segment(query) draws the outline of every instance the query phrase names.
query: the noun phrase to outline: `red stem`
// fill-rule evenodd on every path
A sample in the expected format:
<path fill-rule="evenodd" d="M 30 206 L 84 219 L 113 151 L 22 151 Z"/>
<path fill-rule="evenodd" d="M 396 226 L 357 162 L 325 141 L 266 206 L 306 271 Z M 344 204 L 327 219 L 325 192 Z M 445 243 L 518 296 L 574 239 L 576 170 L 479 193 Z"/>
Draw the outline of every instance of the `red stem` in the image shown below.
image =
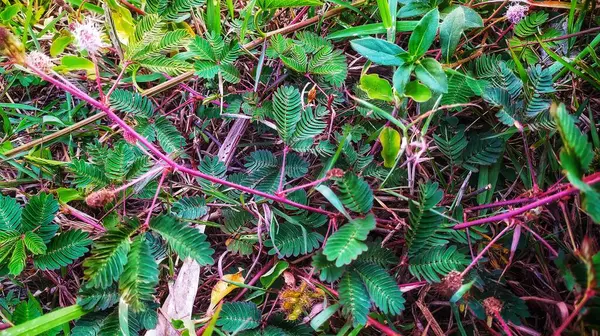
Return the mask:
<path fill-rule="evenodd" d="M 91 226 L 95 229 L 101 232 L 105 232 L 106 228 L 101 225 L 97 222 L 91 217 L 68 205 L 63 205 L 63 208 L 65 212 L 85 223 Z"/>
<path fill-rule="evenodd" d="M 142 143 L 151 152 L 161 159 L 175 170 L 194 176 L 199 177 L 210 182 L 223 185 L 282 203 L 301 209 L 331 216 L 336 214 L 326 210 L 305 205 L 289 200 L 284 197 L 270 194 L 241 185 L 224 180 L 178 164 L 162 152 L 144 137 L 139 134 L 108 107 L 102 103 L 92 98 L 88 95 L 80 91 L 76 91 L 59 81 L 33 66 L 29 64 L 26 64 L 43 79 L 56 86 L 87 102 L 91 105 L 107 114 L 107 116 L 121 128 Z"/>
<path fill-rule="evenodd" d="M 478 260 L 482 258 L 483 256 L 492 245 L 496 243 L 511 227 L 512 226 L 506 226 L 503 230 L 494 237 L 488 244 L 472 261 L 469 265 L 461 274 L 461 278 L 465 278 L 463 277 L 477 264 Z"/>
<path fill-rule="evenodd" d="M 537 201 L 531 203 L 520 208 L 516 209 L 497 215 L 468 222 L 464 222 L 453 227 L 453 229 L 463 229 L 468 227 L 487 223 L 500 221 L 514 217 L 535 208 L 558 200 L 564 197 L 579 191 L 576 187 L 571 186 L 566 189 L 553 195 L 547 196 Z M 600 182 L 600 173 L 595 173 L 582 180 L 589 184 Z"/>
<path fill-rule="evenodd" d="M 500 323 L 500 324 L 507 335 L 507 336 L 511 336 L 513 335 L 508 326 L 504 320 L 499 312 L 495 314 L 495 316 Z"/>
<path fill-rule="evenodd" d="M 594 290 L 588 288 L 585 293 L 584 296 L 578 305 L 576 306 L 574 310 L 568 317 L 559 327 L 553 334 L 554 336 L 558 336 L 562 335 L 563 331 L 568 327 L 573 320 L 579 313 L 587 301 L 592 298 L 595 294 Z"/>
<path fill-rule="evenodd" d="M 162 173 L 154 196 L 146 218 L 144 224 L 143 223 L 143 228 L 148 228 L 151 216 L 156 203 L 156 201 L 160 192 L 162 186 L 164 182 L 165 177 L 168 175 L 169 171 L 168 169 L 164 169 Z"/>
<path fill-rule="evenodd" d="M 540 242 L 549 249 L 554 256 L 558 257 L 558 252 L 544 239 L 536 232 L 524 224 L 520 224 L 520 226 L 528 231 Z"/>

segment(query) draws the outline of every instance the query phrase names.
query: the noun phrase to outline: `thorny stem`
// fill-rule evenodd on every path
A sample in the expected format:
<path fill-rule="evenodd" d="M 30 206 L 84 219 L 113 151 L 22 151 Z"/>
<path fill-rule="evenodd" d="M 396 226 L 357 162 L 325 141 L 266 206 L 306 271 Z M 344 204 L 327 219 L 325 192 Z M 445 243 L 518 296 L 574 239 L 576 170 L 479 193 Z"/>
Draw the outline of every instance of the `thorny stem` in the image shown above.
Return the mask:
<path fill-rule="evenodd" d="M 103 226 L 97 223 L 94 219 L 78 210 L 70 206 L 65 204 L 66 205 L 62 205 L 63 212 L 70 215 L 91 226 L 95 229 L 101 232 L 105 232 L 107 230 Z"/>
<path fill-rule="evenodd" d="M 285 173 L 285 169 L 287 154 L 289 151 L 289 147 L 285 144 L 283 151 L 282 163 L 279 180 L 279 183 L 277 191 L 277 195 L 281 195 L 281 193 L 283 189 L 283 184 Z"/>
<path fill-rule="evenodd" d="M 281 193 L 283 194 L 287 194 L 295 191 L 298 190 L 309 188 L 322 183 L 330 179 L 329 175 L 324 177 L 316 180 L 305 184 L 283 190 Z"/>
<path fill-rule="evenodd" d="M 169 171 L 168 169 L 164 169 L 162 173 L 154 196 L 150 207 L 147 216 L 143 225 L 143 228 L 148 228 L 151 216 L 156 203 L 156 201 L 160 192 L 162 186 L 164 182 L 165 177 L 168 175 Z"/>
<path fill-rule="evenodd" d="M 467 222 L 464 222 L 453 227 L 454 230 L 463 229 L 468 227 L 487 223 L 500 221 L 514 217 L 537 207 L 553 202 L 571 194 L 578 192 L 580 190 L 572 186 L 571 186 L 566 189 L 553 195 L 547 196 L 537 201 L 531 203 L 520 208 L 514 209 L 505 213 L 489 217 Z M 584 178 L 584 182 L 591 185 L 600 181 L 600 173 L 596 173 Z"/>
<path fill-rule="evenodd" d="M 553 334 L 554 336 L 558 336 L 562 335 L 563 332 L 573 320 L 579 313 L 586 303 L 595 295 L 595 291 L 589 288 L 587 288 L 585 293 L 583 297 L 572 313 L 566 319 Z"/>
<path fill-rule="evenodd" d="M 512 226 L 508 225 L 490 241 L 486 247 L 475 257 L 469 265 L 461 274 L 461 278 L 465 278 L 464 277 L 477 263 L 489 249 L 494 244 L 509 230 L 510 230 Z"/>
<path fill-rule="evenodd" d="M 518 198 L 516 199 L 508 200 L 496 202 L 494 203 L 486 204 L 475 206 L 465 209 L 465 211 L 469 211 L 472 212 L 480 210 L 498 207 L 501 207 L 520 203 L 524 203 L 537 200 L 537 198 Z"/>
<path fill-rule="evenodd" d="M 95 79 L 97 86 L 99 97 L 101 101 L 105 101 L 105 96 L 102 87 L 100 72 L 99 71 L 97 58 L 93 55 L 91 55 L 92 60 L 94 65 L 95 75 Z"/>
<path fill-rule="evenodd" d="M 575 242 L 569 218 L 567 209 L 566 208 L 565 203 L 561 201 L 559 204 L 565 220 L 569 237 L 572 245 L 573 251 L 577 251 L 577 246 Z"/>
<path fill-rule="evenodd" d="M 78 92 L 35 67 L 30 64 L 26 64 L 43 79 L 56 86 L 87 102 L 94 107 L 102 111 L 114 122 L 121 128 L 142 143 L 151 152 L 161 159 L 175 170 L 204 179 L 210 182 L 219 184 L 282 203 L 301 209 L 331 216 L 336 214 L 326 210 L 305 205 L 289 200 L 284 197 L 270 194 L 221 179 L 181 165 L 163 153 L 155 146 L 144 137 L 139 134 L 107 106 L 84 93 Z"/>
<path fill-rule="evenodd" d="M 537 183 L 537 180 L 529 148 L 527 141 L 525 131 L 524 133 L 523 128 L 519 123 L 517 127 L 518 128 L 521 134 L 523 141 L 524 148 L 531 179 L 534 192 L 538 192 L 539 191 L 539 187 Z"/>
<path fill-rule="evenodd" d="M 112 190 L 112 192 L 117 193 L 123 191 L 141 181 L 163 170 L 165 170 L 165 167 L 161 166 L 155 168 L 150 170 L 142 175 L 121 186 L 118 188 Z"/>
<path fill-rule="evenodd" d="M 544 239 L 536 232 L 523 223 L 519 223 L 520 226 L 531 233 L 536 239 L 550 250 L 552 254 L 556 257 L 558 256 L 558 252 Z"/>
<path fill-rule="evenodd" d="M 108 102 L 108 100 L 110 97 L 110 96 L 116 88 L 121 80 L 126 70 L 130 63 L 129 60 L 122 65 L 122 69 L 115 81 L 115 82 L 111 88 L 110 88 L 105 97 L 105 102 Z"/>
<path fill-rule="evenodd" d="M 495 313 L 496 320 L 498 320 L 504 331 L 508 336 L 512 336 L 513 335 L 508 326 L 504 320 L 499 312 Z"/>

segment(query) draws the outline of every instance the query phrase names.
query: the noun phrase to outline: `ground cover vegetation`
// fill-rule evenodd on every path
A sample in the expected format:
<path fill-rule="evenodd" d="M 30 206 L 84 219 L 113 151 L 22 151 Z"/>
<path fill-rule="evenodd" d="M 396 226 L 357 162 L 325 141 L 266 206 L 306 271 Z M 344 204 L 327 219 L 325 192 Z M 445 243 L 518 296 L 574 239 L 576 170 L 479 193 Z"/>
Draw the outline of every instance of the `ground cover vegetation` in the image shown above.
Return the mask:
<path fill-rule="evenodd" d="M 600 25 L 596 1 L 409 0 L 0 0 L 0 335 L 597 335 L 600 307 L 600 255 L 598 246 L 600 215 L 600 90 Z"/>

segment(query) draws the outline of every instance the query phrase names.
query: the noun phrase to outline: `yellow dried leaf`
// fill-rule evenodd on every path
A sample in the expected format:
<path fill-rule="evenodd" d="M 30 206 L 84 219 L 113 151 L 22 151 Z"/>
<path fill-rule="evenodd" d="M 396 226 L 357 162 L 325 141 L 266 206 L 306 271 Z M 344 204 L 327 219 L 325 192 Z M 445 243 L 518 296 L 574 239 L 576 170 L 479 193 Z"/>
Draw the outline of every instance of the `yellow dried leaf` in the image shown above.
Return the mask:
<path fill-rule="evenodd" d="M 211 295 L 211 299 L 209 307 L 207 311 L 207 315 L 210 315 L 221 300 L 235 289 L 240 287 L 229 283 L 225 281 L 231 282 L 244 283 L 244 278 L 241 271 L 234 274 L 228 274 L 224 275 L 222 280 L 219 280 L 212 290 Z"/>

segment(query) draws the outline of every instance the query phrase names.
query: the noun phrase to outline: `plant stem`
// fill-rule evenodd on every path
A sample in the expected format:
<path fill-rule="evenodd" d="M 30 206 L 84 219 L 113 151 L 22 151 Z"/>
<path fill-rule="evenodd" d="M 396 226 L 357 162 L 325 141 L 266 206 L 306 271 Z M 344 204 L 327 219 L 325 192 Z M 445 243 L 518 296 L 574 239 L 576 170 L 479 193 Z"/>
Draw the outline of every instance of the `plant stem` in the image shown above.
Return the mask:
<path fill-rule="evenodd" d="M 168 175 L 169 171 L 168 169 L 164 169 L 162 173 L 154 196 L 146 218 L 144 224 L 143 223 L 143 228 L 148 228 L 151 216 L 156 203 L 156 201 L 160 192 L 162 186 L 164 182 L 166 176 Z"/>
<path fill-rule="evenodd" d="M 544 239 L 536 232 L 523 223 L 518 224 L 523 228 L 528 231 L 540 242 L 550 250 L 552 254 L 556 257 L 558 256 L 558 252 Z"/>
<path fill-rule="evenodd" d="M 284 145 L 282 161 L 282 164 L 280 172 L 279 182 L 278 187 L 276 193 L 278 195 L 280 195 L 283 189 L 283 185 L 285 173 L 285 169 L 287 154 L 289 151 L 289 147 L 286 145 Z"/>
<path fill-rule="evenodd" d="M 511 228 L 510 224 L 509 226 L 507 226 L 491 240 L 488 244 L 472 261 L 469 265 L 461 274 L 461 278 L 465 278 L 464 277 L 477 263 L 489 249 L 494 244 Z"/>
<path fill-rule="evenodd" d="M 286 194 L 299 190 L 309 188 L 322 183 L 330 179 L 329 175 L 324 177 L 316 180 L 305 184 L 286 189 L 281 192 L 282 194 Z"/>
<path fill-rule="evenodd" d="M 301 209 L 331 216 L 336 214 L 335 213 L 319 208 L 312 207 L 288 200 L 284 197 L 273 195 L 257 190 L 221 179 L 181 165 L 163 153 L 155 146 L 144 137 L 139 134 L 123 120 L 112 111 L 109 107 L 86 94 L 78 92 L 40 70 L 30 64 L 27 64 L 31 70 L 48 82 L 58 87 L 87 102 L 94 107 L 102 111 L 115 123 L 121 128 L 135 138 L 147 148 L 151 152 L 173 168 L 174 171 L 180 171 L 184 173 L 204 179 L 210 182 L 224 185 L 245 192 L 259 196 L 292 206 Z"/>
<path fill-rule="evenodd" d="M 595 291 L 591 289 L 587 288 L 583 298 L 581 300 L 577 305 L 574 310 L 552 335 L 557 336 L 561 336 L 563 332 L 573 320 L 579 313 L 583 307 L 587 302 L 589 300 L 595 295 Z"/>
<path fill-rule="evenodd" d="M 507 335 L 507 336 L 511 336 L 513 335 L 508 326 L 504 320 L 499 312 L 495 314 L 496 319 L 499 321 L 502 328 Z"/>
<path fill-rule="evenodd" d="M 66 204 L 65 204 L 61 206 L 63 210 L 65 213 L 70 215 L 91 226 L 95 229 L 101 232 L 105 232 L 107 228 L 105 228 L 89 215 L 85 214 L 78 210 Z"/>
<path fill-rule="evenodd" d="M 566 189 L 553 195 L 547 196 L 537 201 L 531 203 L 520 208 L 516 209 L 497 215 L 468 222 L 464 222 L 453 227 L 453 229 L 461 229 L 477 225 L 505 220 L 521 214 L 535 208 L 558 200 L 573 193 L 576 193 L 580 190 L 572 186 L 571 186 Z M 595 173 L 583 179 L 585 183 L 592 184 L 600 182 L 600 173 Z"/>

